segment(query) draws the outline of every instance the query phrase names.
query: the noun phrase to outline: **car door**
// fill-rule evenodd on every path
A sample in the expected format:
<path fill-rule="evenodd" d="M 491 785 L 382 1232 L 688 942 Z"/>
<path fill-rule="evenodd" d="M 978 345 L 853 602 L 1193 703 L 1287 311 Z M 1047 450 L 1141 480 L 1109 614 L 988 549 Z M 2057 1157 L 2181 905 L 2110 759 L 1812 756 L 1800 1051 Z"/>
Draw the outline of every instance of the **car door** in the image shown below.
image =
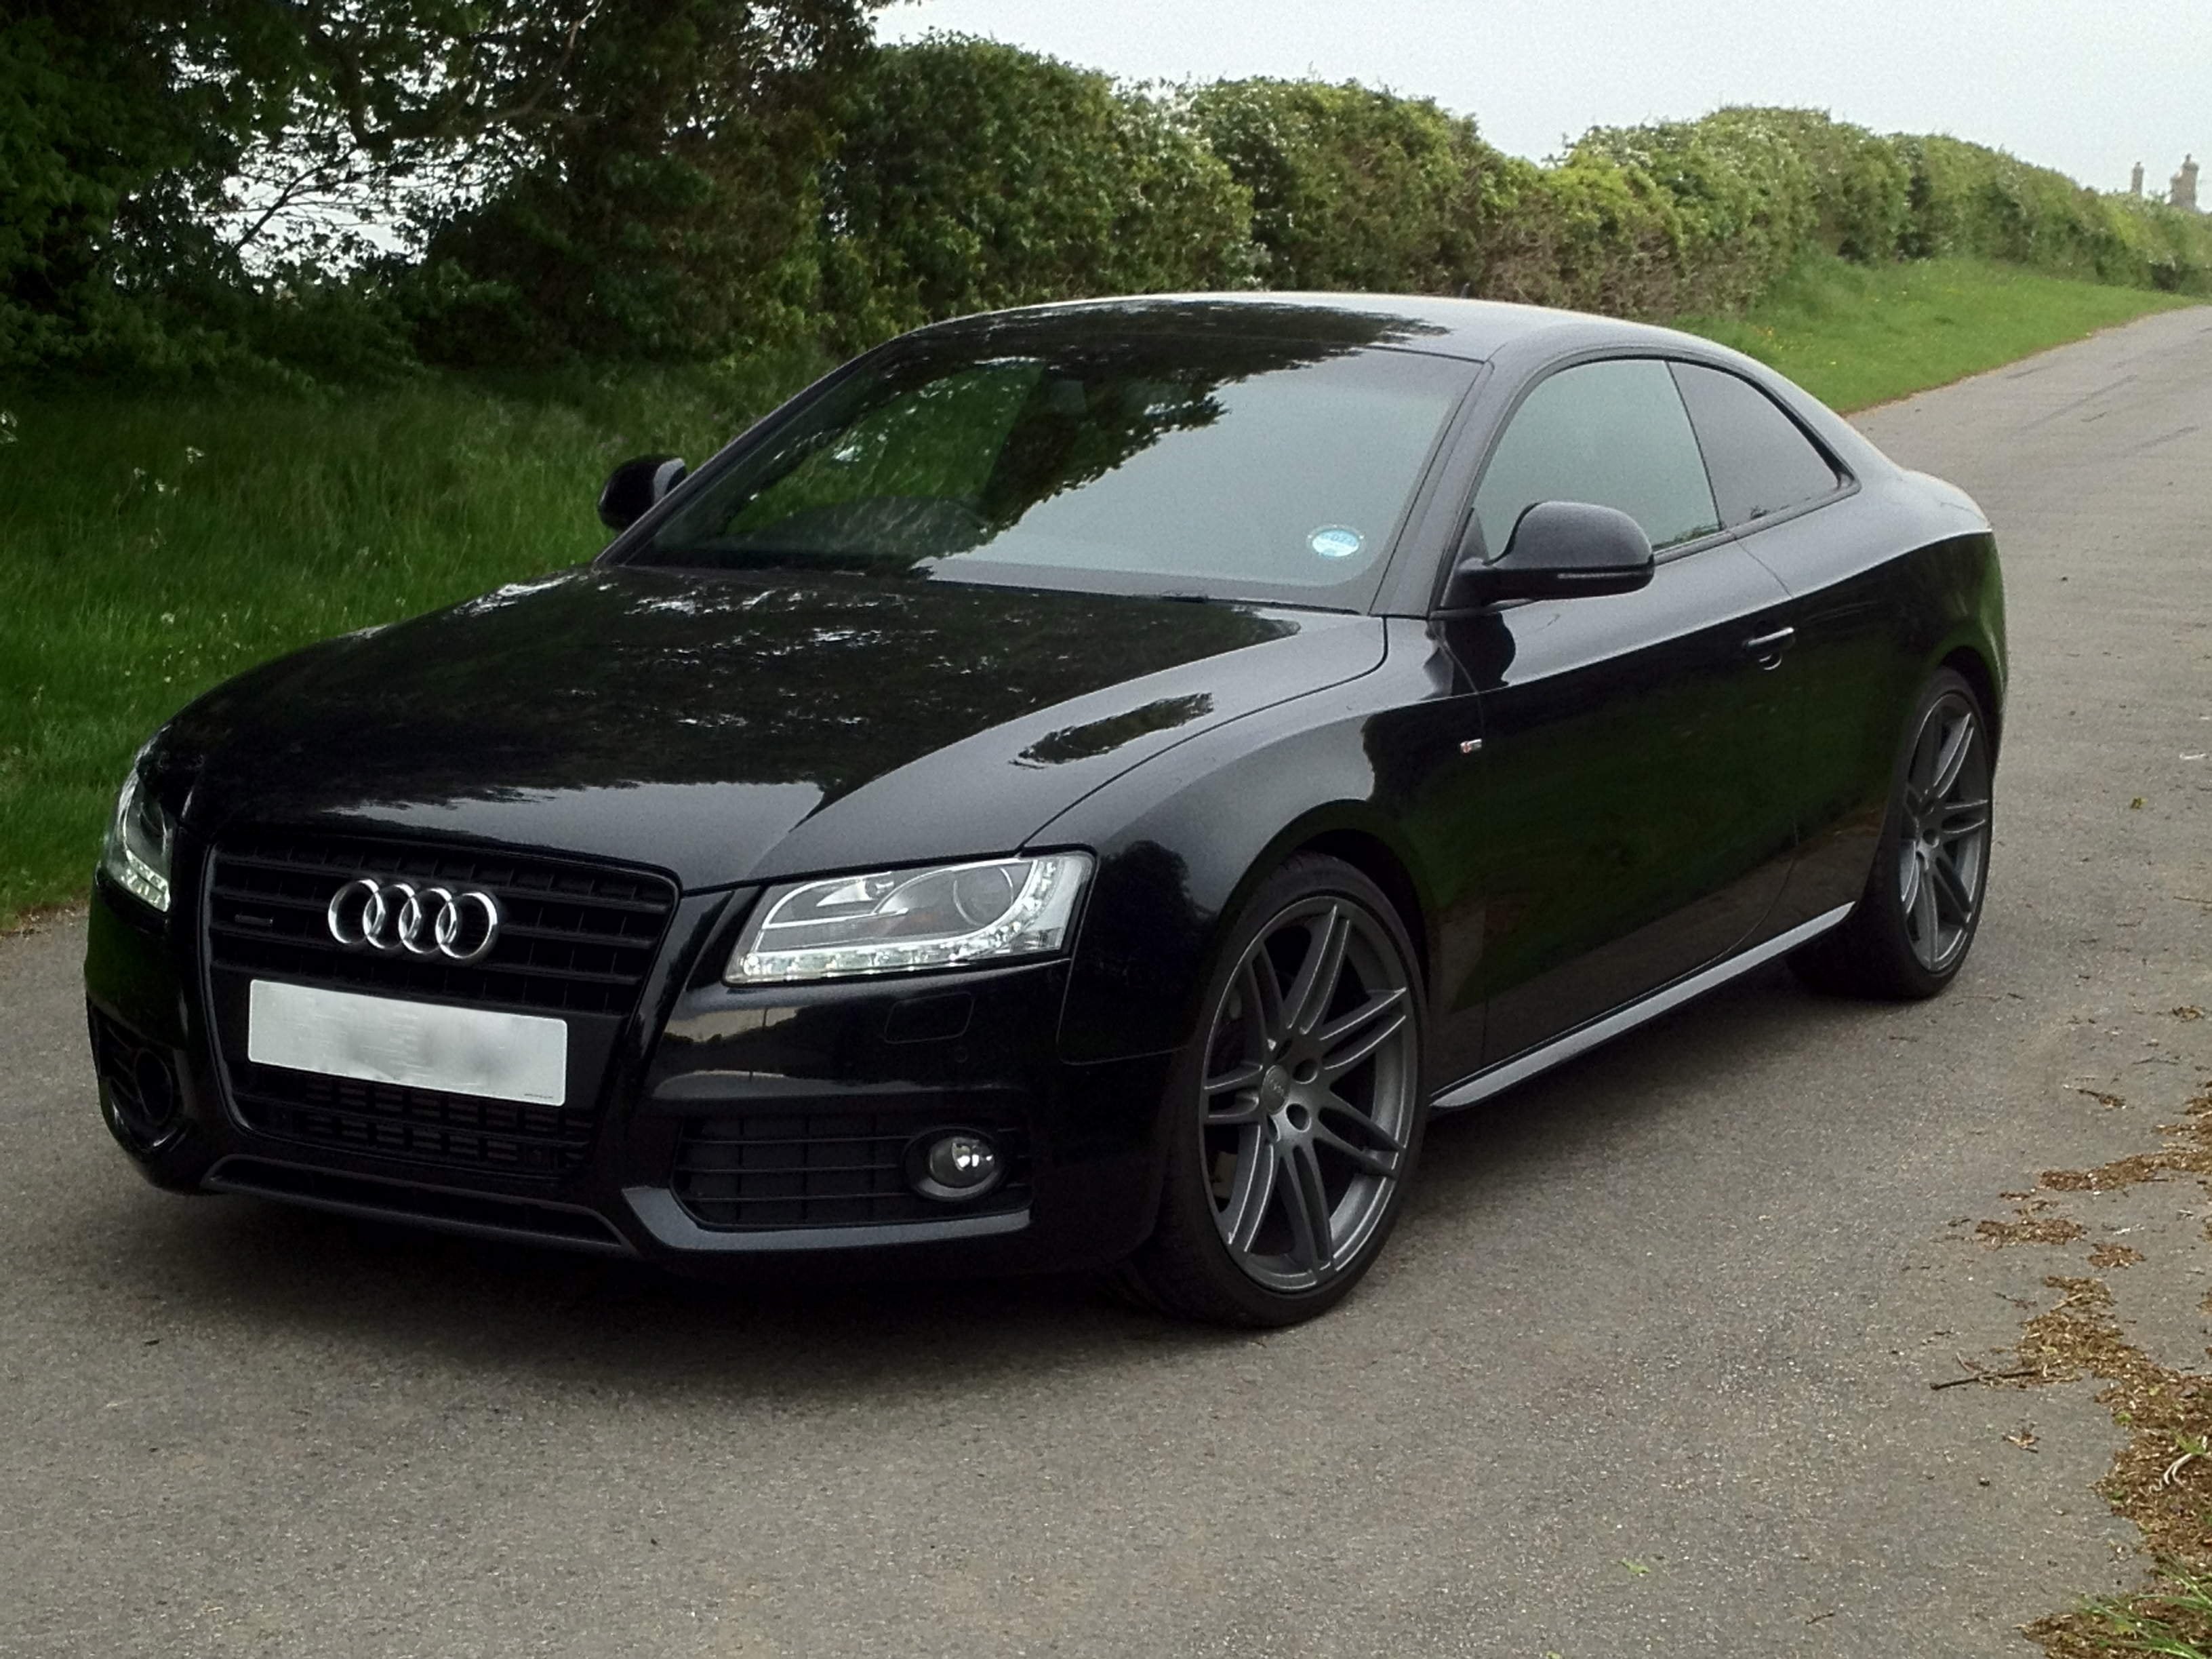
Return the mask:
<path fill-rule="evenodd" d="M 1681 398 L 1665 361 L 1644 356 L 1578 363 L 1548 374 L 1521 402 L 1486 462 L 1473 508 L 1486 556 L 1498 556 L 1523 510 L 1542 500 L 1590 501 L 1626 511 L 1642 526 L 1658 555 L 1653 581 L 1638 592 L 1511 604 L 1437 626 L 1481 701 L 1483 782 L 1468 842 L 1484 863 L 1485 942 L 1474 971 L 1487 1011 L 1484 1063 L 1493 1066 L 1722 957 L 1757 930 L 1788 876 L 1795 836 L 1789 778 L 1796 717 L 1781 613 L 1790 597 L 1782 583 L 1725 532 Z"/>
<path fill-rule="evenodd" d="M 1930 615 L 1944 608 L 1932 596 L 1911 593 L 1889 542 L 1847 498 L 1854 483 L 1838 462 L 1765 392 L 1745 377 L 1711 365 L 1676 362 L 1674 372 L 1706 461 L 1723 525 L 1793 595 L 1787 611 L 1804 735 L 1793 763 L 1800 847 L 1795 868 L 1771 920 L 1777 931 L 1796 925 L 1857 898 L 1887 805 L 1891 767 L 1905 703 L 1917 690 L 1917 664 L 1897 645 L 1909 631 L 1899 619 L 1917 606 Z"/>

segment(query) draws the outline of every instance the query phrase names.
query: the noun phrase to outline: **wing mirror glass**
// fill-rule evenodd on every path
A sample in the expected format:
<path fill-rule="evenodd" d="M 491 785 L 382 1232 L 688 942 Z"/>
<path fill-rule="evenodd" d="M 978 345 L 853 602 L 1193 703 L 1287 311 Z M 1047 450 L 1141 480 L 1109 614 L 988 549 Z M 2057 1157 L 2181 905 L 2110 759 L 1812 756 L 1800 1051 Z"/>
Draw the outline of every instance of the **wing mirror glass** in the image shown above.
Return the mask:
<path fill-rule="evenodd" d="M 1652 580 L 1655 557 L 1648 538 L 1632 517 L 1616 509 L 1583 502 L 1550 501 L 1530 506 L 1522 515 L 1503 554 L 1494 562 L 1484 561 L 1476 526 L 1473 524 L 1449 580 L 1440 609 L 1445 611 L 1468 611 L 1504 600 L 1622 593 L 1642 588 Z"/>
<path fill-rule="evenodd" d="M 664 455 L 642 457 L 626 461 L 614 470 L 599 495 L 596 509 L 604 525 L 613 530 L 623 530 L 636 521 L 665 496 L 687 475 L 687 465 L 681 458 Z"/>

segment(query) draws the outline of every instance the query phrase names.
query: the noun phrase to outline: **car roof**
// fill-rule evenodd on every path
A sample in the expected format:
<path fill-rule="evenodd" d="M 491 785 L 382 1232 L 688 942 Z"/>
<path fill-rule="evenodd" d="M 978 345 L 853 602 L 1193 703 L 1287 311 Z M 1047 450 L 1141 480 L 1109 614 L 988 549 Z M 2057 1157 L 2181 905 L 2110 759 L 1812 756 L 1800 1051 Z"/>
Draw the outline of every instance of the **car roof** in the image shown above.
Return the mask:
<path fill-rule="evenodd" d="M 1239 291 L 1114 297 L 1054 303 L 971 315 L 918 331 L 927 337 L 1006 336 L 1079 340 L 1093 332 L 1101 339 L 1152 332 L 1224 332 L 1399 347 L 1486 362 L 1509 346 L 1539 343 L 1566 351 L 1610 345 L 1712 352 L 1711 343 L 1671 330 L 1581 313 L 1497 301 L 1336 292 Z"/>

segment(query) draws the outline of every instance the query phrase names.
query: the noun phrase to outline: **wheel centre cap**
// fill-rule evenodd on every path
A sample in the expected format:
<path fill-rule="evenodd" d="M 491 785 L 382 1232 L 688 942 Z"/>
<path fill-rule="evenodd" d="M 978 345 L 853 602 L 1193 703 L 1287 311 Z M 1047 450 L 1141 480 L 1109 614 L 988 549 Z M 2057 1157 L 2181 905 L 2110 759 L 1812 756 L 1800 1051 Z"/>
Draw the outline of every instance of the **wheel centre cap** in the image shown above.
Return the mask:
<path fill-rule="evenodd" d="M 1279 1066 L 1269 1066 L 1264 1072 L 1260 1085 L 1261 1102 L 1263 1109 L 1271 1113 L 1279 1109 L 1287 1099 L 1290 1085 L 1290 1078 L 1285 1069 Z"/>

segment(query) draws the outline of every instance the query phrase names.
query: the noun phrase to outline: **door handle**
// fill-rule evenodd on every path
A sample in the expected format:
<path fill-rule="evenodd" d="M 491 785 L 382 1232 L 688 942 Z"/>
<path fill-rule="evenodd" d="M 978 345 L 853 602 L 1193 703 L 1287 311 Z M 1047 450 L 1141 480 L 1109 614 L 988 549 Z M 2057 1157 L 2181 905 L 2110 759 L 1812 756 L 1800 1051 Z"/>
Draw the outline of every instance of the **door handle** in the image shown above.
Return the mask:
<path fill-rule="evenodd" d="M 1795 639 L 1795 629 L 1785 627 L 1769 633 L 1752 637 L 1743 641 L 1743 650 L 1765 667 L 1778 666 L 1782 656 Z"/>

